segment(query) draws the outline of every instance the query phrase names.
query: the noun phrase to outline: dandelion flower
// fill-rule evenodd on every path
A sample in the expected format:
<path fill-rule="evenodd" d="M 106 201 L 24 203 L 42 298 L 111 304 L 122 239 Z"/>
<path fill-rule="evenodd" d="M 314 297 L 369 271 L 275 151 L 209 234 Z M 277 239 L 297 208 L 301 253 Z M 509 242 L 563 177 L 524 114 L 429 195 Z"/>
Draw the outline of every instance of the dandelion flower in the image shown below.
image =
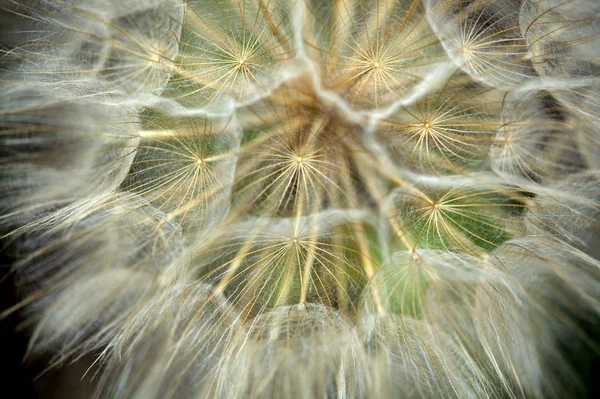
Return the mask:
<path fill-rule="evenodd" d="M 600 11 L 593 0 L 147 0 L 132 2 L 85 0 L 10 0 L 7 10 L 18 23 L 19 38 L 0 47 L 0 226 L 4 249 L 13 262 L 9 274 L 18 286 L 21 301 L 0 313 L 0 318 L 19 312 L 30 341 L 25 356 L 46 359 L 45 370 L 56 369 L 90 355 L 94 361 L 83 377 L 94 380 L 96 398 L 573 398 L 583 396 L 582 380 L 565 347 L 572 343 L 593 352 L 599 347 L 585 327 L 600 322 L 600 264 L 592 242 L 600 220 L 600 129 L 598 100 Z"/>

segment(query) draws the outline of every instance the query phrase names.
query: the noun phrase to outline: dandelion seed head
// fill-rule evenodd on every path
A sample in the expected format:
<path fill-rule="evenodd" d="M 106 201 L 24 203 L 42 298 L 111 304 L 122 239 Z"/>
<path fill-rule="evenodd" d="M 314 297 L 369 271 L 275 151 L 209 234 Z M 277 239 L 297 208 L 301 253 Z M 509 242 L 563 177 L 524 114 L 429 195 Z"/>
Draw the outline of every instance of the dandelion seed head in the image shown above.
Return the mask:
<path fill-rule="evenodd" d="M 563 398 L 577 394 L 576 377 L 563 347 L 565 342 L 596 347 L 578 324 L 596 324 L 600 315 L 600 269 L 593 240 L 599 217 L 598 169 L 600 165 L 598 8 L 589 0 L 333 0 L 146 0 L 135 2 L 85 0 L 13 2 L 14 16 L 30 24 L 17 43 L 2 48 L 0 119 L 0 230 L 15 258 L 13 270 L 24 300 L 0 315 L 22 310 L 31 339 L 28 355 L 51 354 L 50 369 L 92 353 L 98 355 L 91 369 L 99 397 L 180 398 L 192 397 L 249 398 L 409 397 L 414 398 Z"/>

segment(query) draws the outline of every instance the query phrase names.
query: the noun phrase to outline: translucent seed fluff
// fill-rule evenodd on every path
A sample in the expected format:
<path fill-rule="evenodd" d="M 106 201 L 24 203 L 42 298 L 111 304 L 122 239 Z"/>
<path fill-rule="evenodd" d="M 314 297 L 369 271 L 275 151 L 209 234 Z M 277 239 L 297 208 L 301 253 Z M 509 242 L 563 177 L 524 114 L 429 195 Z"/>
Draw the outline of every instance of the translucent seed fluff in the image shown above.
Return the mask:
<path fill-rule="evenodd" d="M 569 348 L 580 345 L 586 353 L 600 352 L 599 340 L 585 326 L 600 325 L 600 17 L 600 2 L 585 0 L 7 0 L 4 12 L 13 21 L 0 36 L 0 229 L 4 251 L 13 263 L 8 275 L 17 283 L 21 301 L 0 313 L 0 318 L 19 313 L 30 340 L 26 358 L 43 358 L 51 370 L 89 356 L 94 362 L 83 378 L 92 379 L 96 398 L 425 398 L 584 398 L 585 382 Z"/>

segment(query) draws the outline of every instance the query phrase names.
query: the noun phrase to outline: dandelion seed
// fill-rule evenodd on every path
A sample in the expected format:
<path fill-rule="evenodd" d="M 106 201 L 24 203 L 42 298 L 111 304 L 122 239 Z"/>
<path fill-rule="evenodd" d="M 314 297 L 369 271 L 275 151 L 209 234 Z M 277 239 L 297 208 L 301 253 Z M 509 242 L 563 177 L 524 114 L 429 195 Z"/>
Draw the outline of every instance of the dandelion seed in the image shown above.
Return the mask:
<path fill-rule="evenodd" d="M 348 102 L 361 108 L 373 109 L 389 105 L 400 93 L 409 91 L 415 87 L 442 57 L 441 45 L 426 22 L 423 7 L 420 1 L 395 2 L 389 1 L 367 1 L 344 0 L 330 3 L 308 2 L 308 8 L 304 40 L 309 54 L 320 69 L 324 85 L 327 89 L 339 94 Z"/>
<path fill-rule="evenodd" d="M 500 124 L 499 112 L 502 106 L 503 92 L 475 86 L 464 87 L 465 77 L 455 73 L 440 91 L 428 94 L 409 106 L 403 107 L 389 117 L 378 123 L 376 134 L 385 150 L 389 151 L 395 165 L 407 166 L 416 170 L 438 174 L 465 173 L 476 168 L 481 169 Z"/>
<path fill-rule="evenodd" d="M 500 88 L 515 87 L 536 77 L 535 69 L 530 60 L 527 43 L 521 32 L 520 15 L 520 1 L 500 0 L 495 2 L 455 0 L 429 0 L 427 4 L 427 13 L 439 38 L 455 63 L 480 82 Z"/>

